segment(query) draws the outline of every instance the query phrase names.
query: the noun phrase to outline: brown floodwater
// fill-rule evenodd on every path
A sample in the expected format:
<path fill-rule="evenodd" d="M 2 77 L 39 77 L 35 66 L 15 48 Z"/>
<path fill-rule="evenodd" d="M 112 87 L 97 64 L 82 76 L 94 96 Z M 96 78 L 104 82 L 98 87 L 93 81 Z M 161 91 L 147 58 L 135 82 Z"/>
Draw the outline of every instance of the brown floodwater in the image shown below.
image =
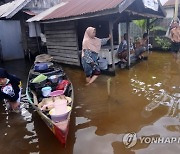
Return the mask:
<path fill-rule="evenodd" d="M 71 116 L 71 120 L 69 133 L 66 148 L 62 148 L 58 141 L 55 137 L 32 108 L 25 104 L 21 114 L 8 113 L 2 105 L 0 107 L 0 152 L 4 154 L 9 154 L 13 153 L 20 154 L 33 153 L 48 154 L 114 154 L 179 154 L 180 146 L 177 142 L 160 144 L 148 143 L 140 143 L 140 137 L 144 136 L 153 137 L 180 137 L 180 60 L 175 60 L 171 54 L 167 53 L 153 52 L 149 57 L 148 61 L 144 61 L 136 65 L 129 70 L 117 70 L 115 77 L 101 75 L 91 86 L 85 86 L 85 80 L 83 70 L 67 67 L 63 67 L 70 78 L 74 86 L 75 96 L 73 111 Z M 14 69 L 17 63 L 10 62 L 4 64 L 9 71 L 15 73 L 23 78 L 23 82 L 25 82 L 29 66 L 24 62 Z M 136 145 L 130 148 L 125 148 L 122 139 L 125 134 L 131 132 L 137 133 L 138 141 Z M 110 94 L 108 97 L 107 86 L 107 80 L 111 77 Z"/>

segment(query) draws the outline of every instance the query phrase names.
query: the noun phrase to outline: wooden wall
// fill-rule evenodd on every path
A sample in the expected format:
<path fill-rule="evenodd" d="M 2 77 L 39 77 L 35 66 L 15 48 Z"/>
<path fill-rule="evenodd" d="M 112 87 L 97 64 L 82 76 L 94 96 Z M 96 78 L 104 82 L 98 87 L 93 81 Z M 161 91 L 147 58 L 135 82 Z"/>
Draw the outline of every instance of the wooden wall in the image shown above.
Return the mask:
<path fill-rule="evenodd" d="M 45 24 L 44 28 L 47 40 L 47 46 L 48 54 L 52 55 L 53 56 L 55 61 L 58 62 L 67 64 L 80 66 L 80 64 L 78 54 L 78 45 L 77 41 L 76 27 L 75 22 L 64 22 L 62 23 L 53 23 Z"/>
<path fill-rule="evenodd" d="M 21 24 L 22 38 L 22 44 L 25 54 L 25 56 L 29 56 L 27 55 L 30 51 L 31 56 L 35 56 L 34 57 L 41 51 L 39 51 L 40 49 L 39 50 L 41 42 L 41 41 L 39 37 L 37 38 L 35 37 L 29 37 L 29 31 L 28 22 L 27 24 L 26 20 L 22 19 L 21 21 L 20 19 Z M 38 38 L 38 42 L 37 41 Z M 39 43 L 39 47 L 38 45 Z"/>

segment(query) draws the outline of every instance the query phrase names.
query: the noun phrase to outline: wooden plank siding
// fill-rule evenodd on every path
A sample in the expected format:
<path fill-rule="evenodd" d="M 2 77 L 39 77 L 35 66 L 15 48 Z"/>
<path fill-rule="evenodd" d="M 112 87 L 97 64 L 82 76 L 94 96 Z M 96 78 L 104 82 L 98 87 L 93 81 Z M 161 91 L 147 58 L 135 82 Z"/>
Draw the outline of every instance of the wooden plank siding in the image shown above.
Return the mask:
<path fill-rule="evenodd" d="M 45 24 L 44 28 L 46 36 L 47 42 L 47 46 L 48 54 L 52 55 L 54 57 L 54 61 L 61 63 L 67 64 L 80 66 L 80 64 L 78 54 L 78 45 L 77 41 L 76 27 L 75 22 L 65 22 L 61 23 L 57 23 Z"/>

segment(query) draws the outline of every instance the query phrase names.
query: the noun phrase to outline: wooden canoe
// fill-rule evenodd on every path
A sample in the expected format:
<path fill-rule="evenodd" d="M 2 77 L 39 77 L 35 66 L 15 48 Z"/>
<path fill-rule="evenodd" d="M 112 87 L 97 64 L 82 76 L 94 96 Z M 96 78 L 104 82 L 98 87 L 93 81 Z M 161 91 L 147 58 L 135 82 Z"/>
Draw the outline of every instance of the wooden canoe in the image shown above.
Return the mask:
<path fill-rule="evenodd" d="M 63 68 L 59 67 L 56 63 L 56 65 L 52 67 L 54 67 L 53 71 L 48 72 L 44 73 L 35 72 L 34 69 L 34 65 L 30 70 L 27 83 L 26 94 L 29 102 L 32 106 L 37 112 L 45 123 L 54 134 L 63 146 L 65 147 L 69 129 L 70 117 L 73 106 L 74 94 L 73 90 L 73 86 L 71 82 L 67 76 L 64 72 L 64 77 L 63 75 L 64 80 L 68 80 L 69 82 L 68 86 L 66 88 L 65 93 L 64 95 L 71 98 L 71 102 L 67 103 L 69 104 L 67 105 L 71 107 L 71 111 L 68 114 L 68 118 L 65 120 L 58 122 L 56 122 L 52 121 L 50 116 L 49 113 L 41 110 L 38 105 L 40 102 L 42 96 L 38 94 L 38 90 L 37 89 L 33 89 L 30 84 L 30 80 L 35 77 L 39 75 L 39 74 L 43 74 L 47 76 L 53 75 L 57 75 L 63 71 L 62 69 Z"/>

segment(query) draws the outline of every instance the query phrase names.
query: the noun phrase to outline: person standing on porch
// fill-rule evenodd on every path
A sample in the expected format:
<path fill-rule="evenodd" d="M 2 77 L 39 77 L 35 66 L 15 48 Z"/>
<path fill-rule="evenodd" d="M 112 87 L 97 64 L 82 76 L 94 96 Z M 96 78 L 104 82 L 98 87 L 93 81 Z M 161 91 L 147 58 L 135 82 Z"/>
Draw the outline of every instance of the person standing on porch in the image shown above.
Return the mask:
<path fill-rule="evenodd" d="M 118 57 L 122 62 L 126 63 L 127 62 L 128 54 L 127 45 L 128 47 L 127 40 L 127 33 L 125 33 L 121 42 L 117 50 L 118 52 Z M 132 39 L 130 36 L 130 53 L 131 55 L 134 51 L 133 42 L 132 44 Z"/>
<path fill-rule="evenodd" d="M 101 45 L 105 45 L 107 42 L 111 37 L 110 34 L 108 38 L 100 39 L 96 37 L 96 29 L 93 27 L 88 27 L 85 32 L 82 44 L 82 63 L 84 71 L 86 75 L 86 80 L 87 84 L 85 85 L 88 85 L 94 82 L 100 74 L 101 73 L 97 62 L 98 58 L 98 54 L 101 48 Z"/>

